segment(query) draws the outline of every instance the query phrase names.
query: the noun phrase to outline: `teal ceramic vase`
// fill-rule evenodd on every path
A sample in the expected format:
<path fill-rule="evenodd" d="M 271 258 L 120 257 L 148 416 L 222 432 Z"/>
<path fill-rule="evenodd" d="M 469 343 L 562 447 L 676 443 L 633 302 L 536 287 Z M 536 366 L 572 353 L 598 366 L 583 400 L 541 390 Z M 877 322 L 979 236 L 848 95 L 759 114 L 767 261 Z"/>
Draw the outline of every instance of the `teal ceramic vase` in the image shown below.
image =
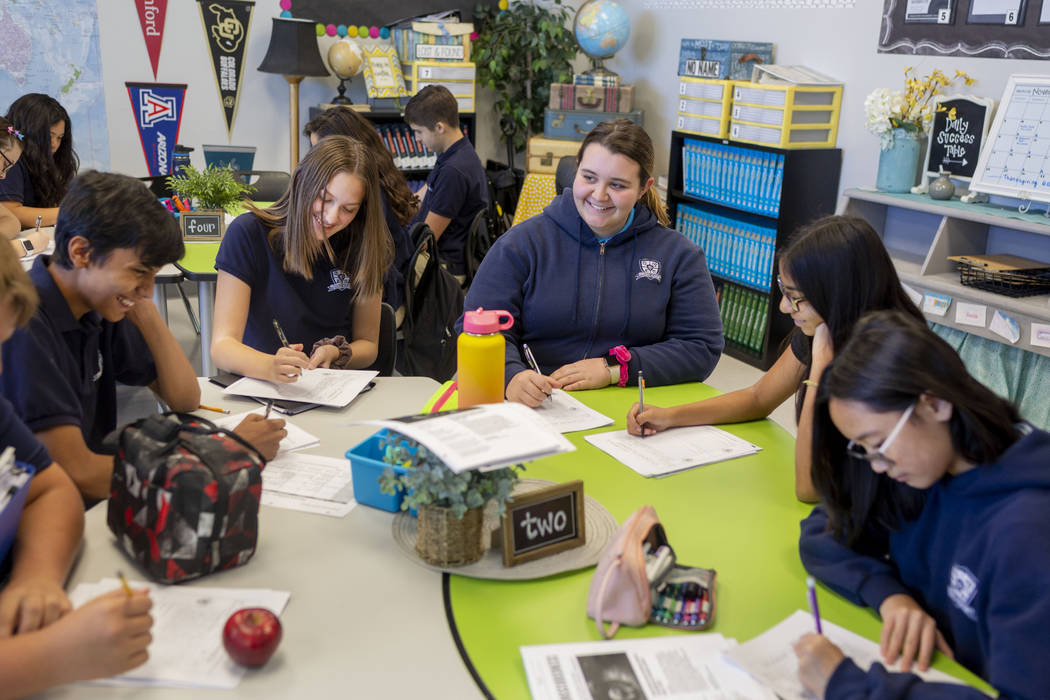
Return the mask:
<path fill-rule="evenodd" d="M 880 152 L 876 184 L 878 190 L 893 193 L 906 193 L 916 184 L 923 136 L 918 133 L 899 128 L 894 129 L 892 143 L 889 149 Z"/>

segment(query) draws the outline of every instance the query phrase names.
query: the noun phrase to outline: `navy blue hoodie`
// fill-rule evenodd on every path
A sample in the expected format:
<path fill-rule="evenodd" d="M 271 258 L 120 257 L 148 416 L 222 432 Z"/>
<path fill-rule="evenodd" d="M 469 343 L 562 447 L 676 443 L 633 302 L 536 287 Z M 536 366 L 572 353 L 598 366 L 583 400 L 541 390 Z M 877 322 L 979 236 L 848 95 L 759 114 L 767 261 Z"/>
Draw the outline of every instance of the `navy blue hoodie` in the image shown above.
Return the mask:
<path fill-rule="evenodd" d="M 888 559 L 868 558 L 845 547 L 826 530 L 827 514 L 818 506 L 802 524 L 800 551 L 806 570 L 849 599 L 877 610 L 885 598 L 898 592 L 912 596 L 936 621 L 937 627 L 954 651 L 956 660 L 1011 698 L 1050 698 L 1050 433 L 1032 429 L 1009 448 L 996 463 L 981 465 L 956 477 L 947 476 L 927 491 L 927 500 L 919 517 L 888 535 Z M 827 687 L 825 698 L 986 698 L 974 689 L 924 682 L 911 673 L 889 673 L 878 663 L 865 673 L 847 658 L 837 667 Z"/>
<path fill-rule="evenodd" d="M 528 343 L 544 375 L 562 366 L 582 359 L 606 357 L 609 349 L 622 344 L 632 353 L 628 372 L 633 384 L 640 369 L 650 386 L 705 380 L 717 363 L 724 345 L 719 310 L 703 251 L 679 233 L 661 226 L 654 214 L 642 203 L 636 204 L 631 225 L 603 246 L 578 214 L 571 191 L 567 189 L 538 215 L 519 224 L 500 237 L 486 255 L 466 296 L 465 309 L 504 309 L 514 315 L 515 325 L 503 334 L 507 338 L 505 383 L 528 366 L 521 353 L 521 343 Z M 457 323 L 457 331 L 462 329 L 462 316 Z"/>

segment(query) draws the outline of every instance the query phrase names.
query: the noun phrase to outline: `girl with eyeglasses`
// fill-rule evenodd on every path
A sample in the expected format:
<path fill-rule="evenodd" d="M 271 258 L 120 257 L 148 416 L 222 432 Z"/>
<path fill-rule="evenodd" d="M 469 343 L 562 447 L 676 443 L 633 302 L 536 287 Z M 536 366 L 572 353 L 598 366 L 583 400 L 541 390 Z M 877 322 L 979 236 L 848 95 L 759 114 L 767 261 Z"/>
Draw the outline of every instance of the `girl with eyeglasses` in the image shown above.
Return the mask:
<path fill-rule="evenodd" d="M 9 209 L 18 219 L 23 229 L 35 226 L 39 216 L 42 226 L 52 226 L 56 223 L 59 205 L 79 167 L 79 160 L 72 146 L 72 125 L 69 115 L 59 102 L 46 94 L 30 93 L 20 97 L 11 104 L 4 118 L 25 137 L 21 141 L 23 152 L 20 162 L 13 164 L 0 184 L 0 204 Z"/>
<path fill-rule="evenodd" d="M 634 435 L 651 434 L 671 427 L 742 422 L 765 418 L 795 392 L 797 429 L 795 460 L 795 488 L 798 499 L 812 503 L 817 497 L 810 475 L 810 439 L 814 387 L 835 351 L 845 343 L 858 317 L 871 310 L 897 309 L 921 320 L 923 315 L 906 294 L 881 239 L 868 222 L 856 217 L 828 216 L 801 228 L 779 256 L 777 282 L 782 295 L 778 310 L 792 317 L 796 327 L 789 337 L 790 344 L 771 368 L 752 386 L 698 402 L 665 408 L 647 404 L 642 412 L 636 403 L 627 414 L 627 430 Z"/>
<path fill-rule="evenodd" d="M 866 315 L 824 372 L 817 393 L 813 424 L 812 478 L 823 502 L 801 525 L 800 553 L 806 569 L 838 594 L 878 612 L 883 621 L 881 651 L 886 663 L 927 669 L 935 647 L 989 682 L 1006 698 L 1050 698 L 1050 595 L 1050 435 L 1021 421 L 1016 408 L 971 377 L 953 349 L 924 324 L 903 313 L 883 311 Z M 925 682 L 910 673 L 888 673 L 880 663 L 864 672 L 823 636 L 808 633 L 795 643 L 802 683 L 819 698 L 986 698 L 976 690 Z"/>
<path fill-rule="evenodd" d="M 24 238 L 18 239 L 22 229 L 20 221 L 8 207 L 0 206 L 0 236 L 9 240 L 18 257 L 22 257 L 45 250 L 50 243 L 51 236 L 46 231 L 27 231 Z M 24 135 L 16 129 L 5 119 L 0 116 L 0 185 L 5 180 L 8 174 L 19 161 L 22 154 L 22 142 Z"/>

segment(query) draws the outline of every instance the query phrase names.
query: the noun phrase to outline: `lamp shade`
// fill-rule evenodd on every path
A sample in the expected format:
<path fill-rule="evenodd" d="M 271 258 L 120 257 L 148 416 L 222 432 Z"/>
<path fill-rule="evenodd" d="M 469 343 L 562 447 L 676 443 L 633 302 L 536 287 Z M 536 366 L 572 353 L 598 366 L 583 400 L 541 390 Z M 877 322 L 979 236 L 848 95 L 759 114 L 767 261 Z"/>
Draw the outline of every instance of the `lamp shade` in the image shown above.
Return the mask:
<path fill-rule="evenodd" d="M 312 20 L 274 17 L 269 45 L 265 57 L 257 69 L 262 72 L 302 76 L 326 76 L 330 73 L 325 67 L 318 48 L 315 24 Z"/>

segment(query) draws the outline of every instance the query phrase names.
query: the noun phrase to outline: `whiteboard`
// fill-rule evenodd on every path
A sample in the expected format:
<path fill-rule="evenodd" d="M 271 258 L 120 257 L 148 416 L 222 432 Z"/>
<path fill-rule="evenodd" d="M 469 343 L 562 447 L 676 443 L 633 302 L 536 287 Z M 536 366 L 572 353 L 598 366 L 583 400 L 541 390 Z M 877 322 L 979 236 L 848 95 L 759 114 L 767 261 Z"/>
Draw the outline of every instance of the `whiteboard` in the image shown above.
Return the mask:
<path fill-rule="evenodd" d="M 1039 201 L 1050 202 L 1050 75 L 1034 75 L 1014 74 L 1009 78 L 985 146 L 981 152 L 970 189 L 974 191 Z"/>

